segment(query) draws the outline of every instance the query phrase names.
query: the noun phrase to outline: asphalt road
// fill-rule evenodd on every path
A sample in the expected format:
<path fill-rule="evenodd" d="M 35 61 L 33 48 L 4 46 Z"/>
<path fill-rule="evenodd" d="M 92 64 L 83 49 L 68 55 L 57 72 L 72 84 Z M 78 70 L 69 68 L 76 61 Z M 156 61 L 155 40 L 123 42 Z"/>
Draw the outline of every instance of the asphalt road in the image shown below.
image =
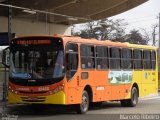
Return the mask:
<path fill-rule="evenodd" d="M 121 107 L 120 102 L 106 102 L 101 106 L 97 106 L 91 107 L 89 111 L 84 115 L 80 115 L 76 114 L 71 106 L 69 107 L 56 106 L 50 105 L 40 106 L 22 105 L 12 106 L 8 106 L 8 107 L 5 114 L 6 116 L 16 118 L 13 120 L 17 120 L 15 119 L 18 118 L 18 120 L 111 120 L 130 119 L 139 119 L 156 120 L 156 119 L 160 120 L 160 96 L 156 97 L 149 98 L 141 99 L 140 98 L 138 105 L 135 107 Z"/>

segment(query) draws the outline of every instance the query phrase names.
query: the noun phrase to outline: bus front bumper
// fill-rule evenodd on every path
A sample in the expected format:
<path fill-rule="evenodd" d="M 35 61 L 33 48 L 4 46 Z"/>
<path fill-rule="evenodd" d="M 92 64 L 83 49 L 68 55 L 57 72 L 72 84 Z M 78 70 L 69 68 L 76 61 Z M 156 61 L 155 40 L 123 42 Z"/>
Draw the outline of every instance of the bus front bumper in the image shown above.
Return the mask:
<path fill-rule="evenodd" d="M 19 95 L 14 93 L 10 91 L 8 91 L 8 100 L 9 104 L 58 104 L 62 105 L 66 104 L 65 99 L 66 97 L 64 92 L 62 91 L 60 91 L 54 94 L 45 96 L 40 96 L 34 95 L 36 96 L 31 95 L 33 96 Z"/>

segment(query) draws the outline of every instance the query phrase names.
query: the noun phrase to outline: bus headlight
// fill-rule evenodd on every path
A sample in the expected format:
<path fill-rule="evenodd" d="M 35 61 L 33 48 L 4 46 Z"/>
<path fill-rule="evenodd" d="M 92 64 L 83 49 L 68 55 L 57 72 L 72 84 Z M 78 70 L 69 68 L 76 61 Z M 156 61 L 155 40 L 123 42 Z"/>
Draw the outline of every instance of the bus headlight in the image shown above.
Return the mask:
<path fill-rule="evenodd" d="M 11 92 L 15 94 L 19 93 L 18 92 L 12 89 L 11 88 Z"/>
<path fill-rule="evenodd" d="M 18 92 L 17 91 L 12 89 L 10 85 L 9 88 L 9 89 L 12 93 L 17 94 Z"/>
<path fill-rule="evenodd" d="M 54 94 L 60 91 L 64 88 L 64 84 L 61 85 L 50 91 L 49 92 L 50 96 L 52 94 Z"/>

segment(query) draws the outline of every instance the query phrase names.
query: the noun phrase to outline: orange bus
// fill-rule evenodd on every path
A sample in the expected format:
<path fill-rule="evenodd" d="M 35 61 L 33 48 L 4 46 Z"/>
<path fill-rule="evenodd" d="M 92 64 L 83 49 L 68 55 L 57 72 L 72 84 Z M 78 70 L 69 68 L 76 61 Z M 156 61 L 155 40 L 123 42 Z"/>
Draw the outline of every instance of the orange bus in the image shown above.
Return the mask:
<path fill-rule="evenodd" d="M 78 113 L 87 113 L 90 103 L 101 103 L 105 101 L 120 101 L 122 106 L 128 106 L 133 107 L 137 105 L 139 97 L 143 97 L 149 95 L 154 95 L 158 94 L 158 76 L 157 53 L 157 48 L 152 46 L 138 45 L 126 43 L 112 42 L 108 40 L 104 41 L 99 41 L 95 39 L 85 39 L 78 37 L 57 35 L 53 36 L 28 36 L 15 38 L 11 41 L 9 49 L 10 51 L 10 55 L 4 54 L 7 49 L 3 51 L 4 55 L 3 63 L 10 66 L 9 71 L 8 94 L 8 102 L 11 104 L 23 103 L 28 104 L 49 104 L 70 105 L 74 105 Z M 9 60 L 7 56 L 11 57 Z"/>

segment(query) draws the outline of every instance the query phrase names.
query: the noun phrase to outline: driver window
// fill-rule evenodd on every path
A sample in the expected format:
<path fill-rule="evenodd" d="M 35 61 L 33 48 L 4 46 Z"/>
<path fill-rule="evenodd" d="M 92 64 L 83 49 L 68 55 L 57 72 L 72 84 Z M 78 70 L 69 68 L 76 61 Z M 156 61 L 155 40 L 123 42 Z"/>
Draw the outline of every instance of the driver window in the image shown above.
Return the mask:
<path fill-rule="evenodd" d="M 78 45 L 73 43 L 67 43 L 66 48 L 66 74 L 67 80 L 69 80 L 74 76 L 77 71 L 78 65 Z"/>

